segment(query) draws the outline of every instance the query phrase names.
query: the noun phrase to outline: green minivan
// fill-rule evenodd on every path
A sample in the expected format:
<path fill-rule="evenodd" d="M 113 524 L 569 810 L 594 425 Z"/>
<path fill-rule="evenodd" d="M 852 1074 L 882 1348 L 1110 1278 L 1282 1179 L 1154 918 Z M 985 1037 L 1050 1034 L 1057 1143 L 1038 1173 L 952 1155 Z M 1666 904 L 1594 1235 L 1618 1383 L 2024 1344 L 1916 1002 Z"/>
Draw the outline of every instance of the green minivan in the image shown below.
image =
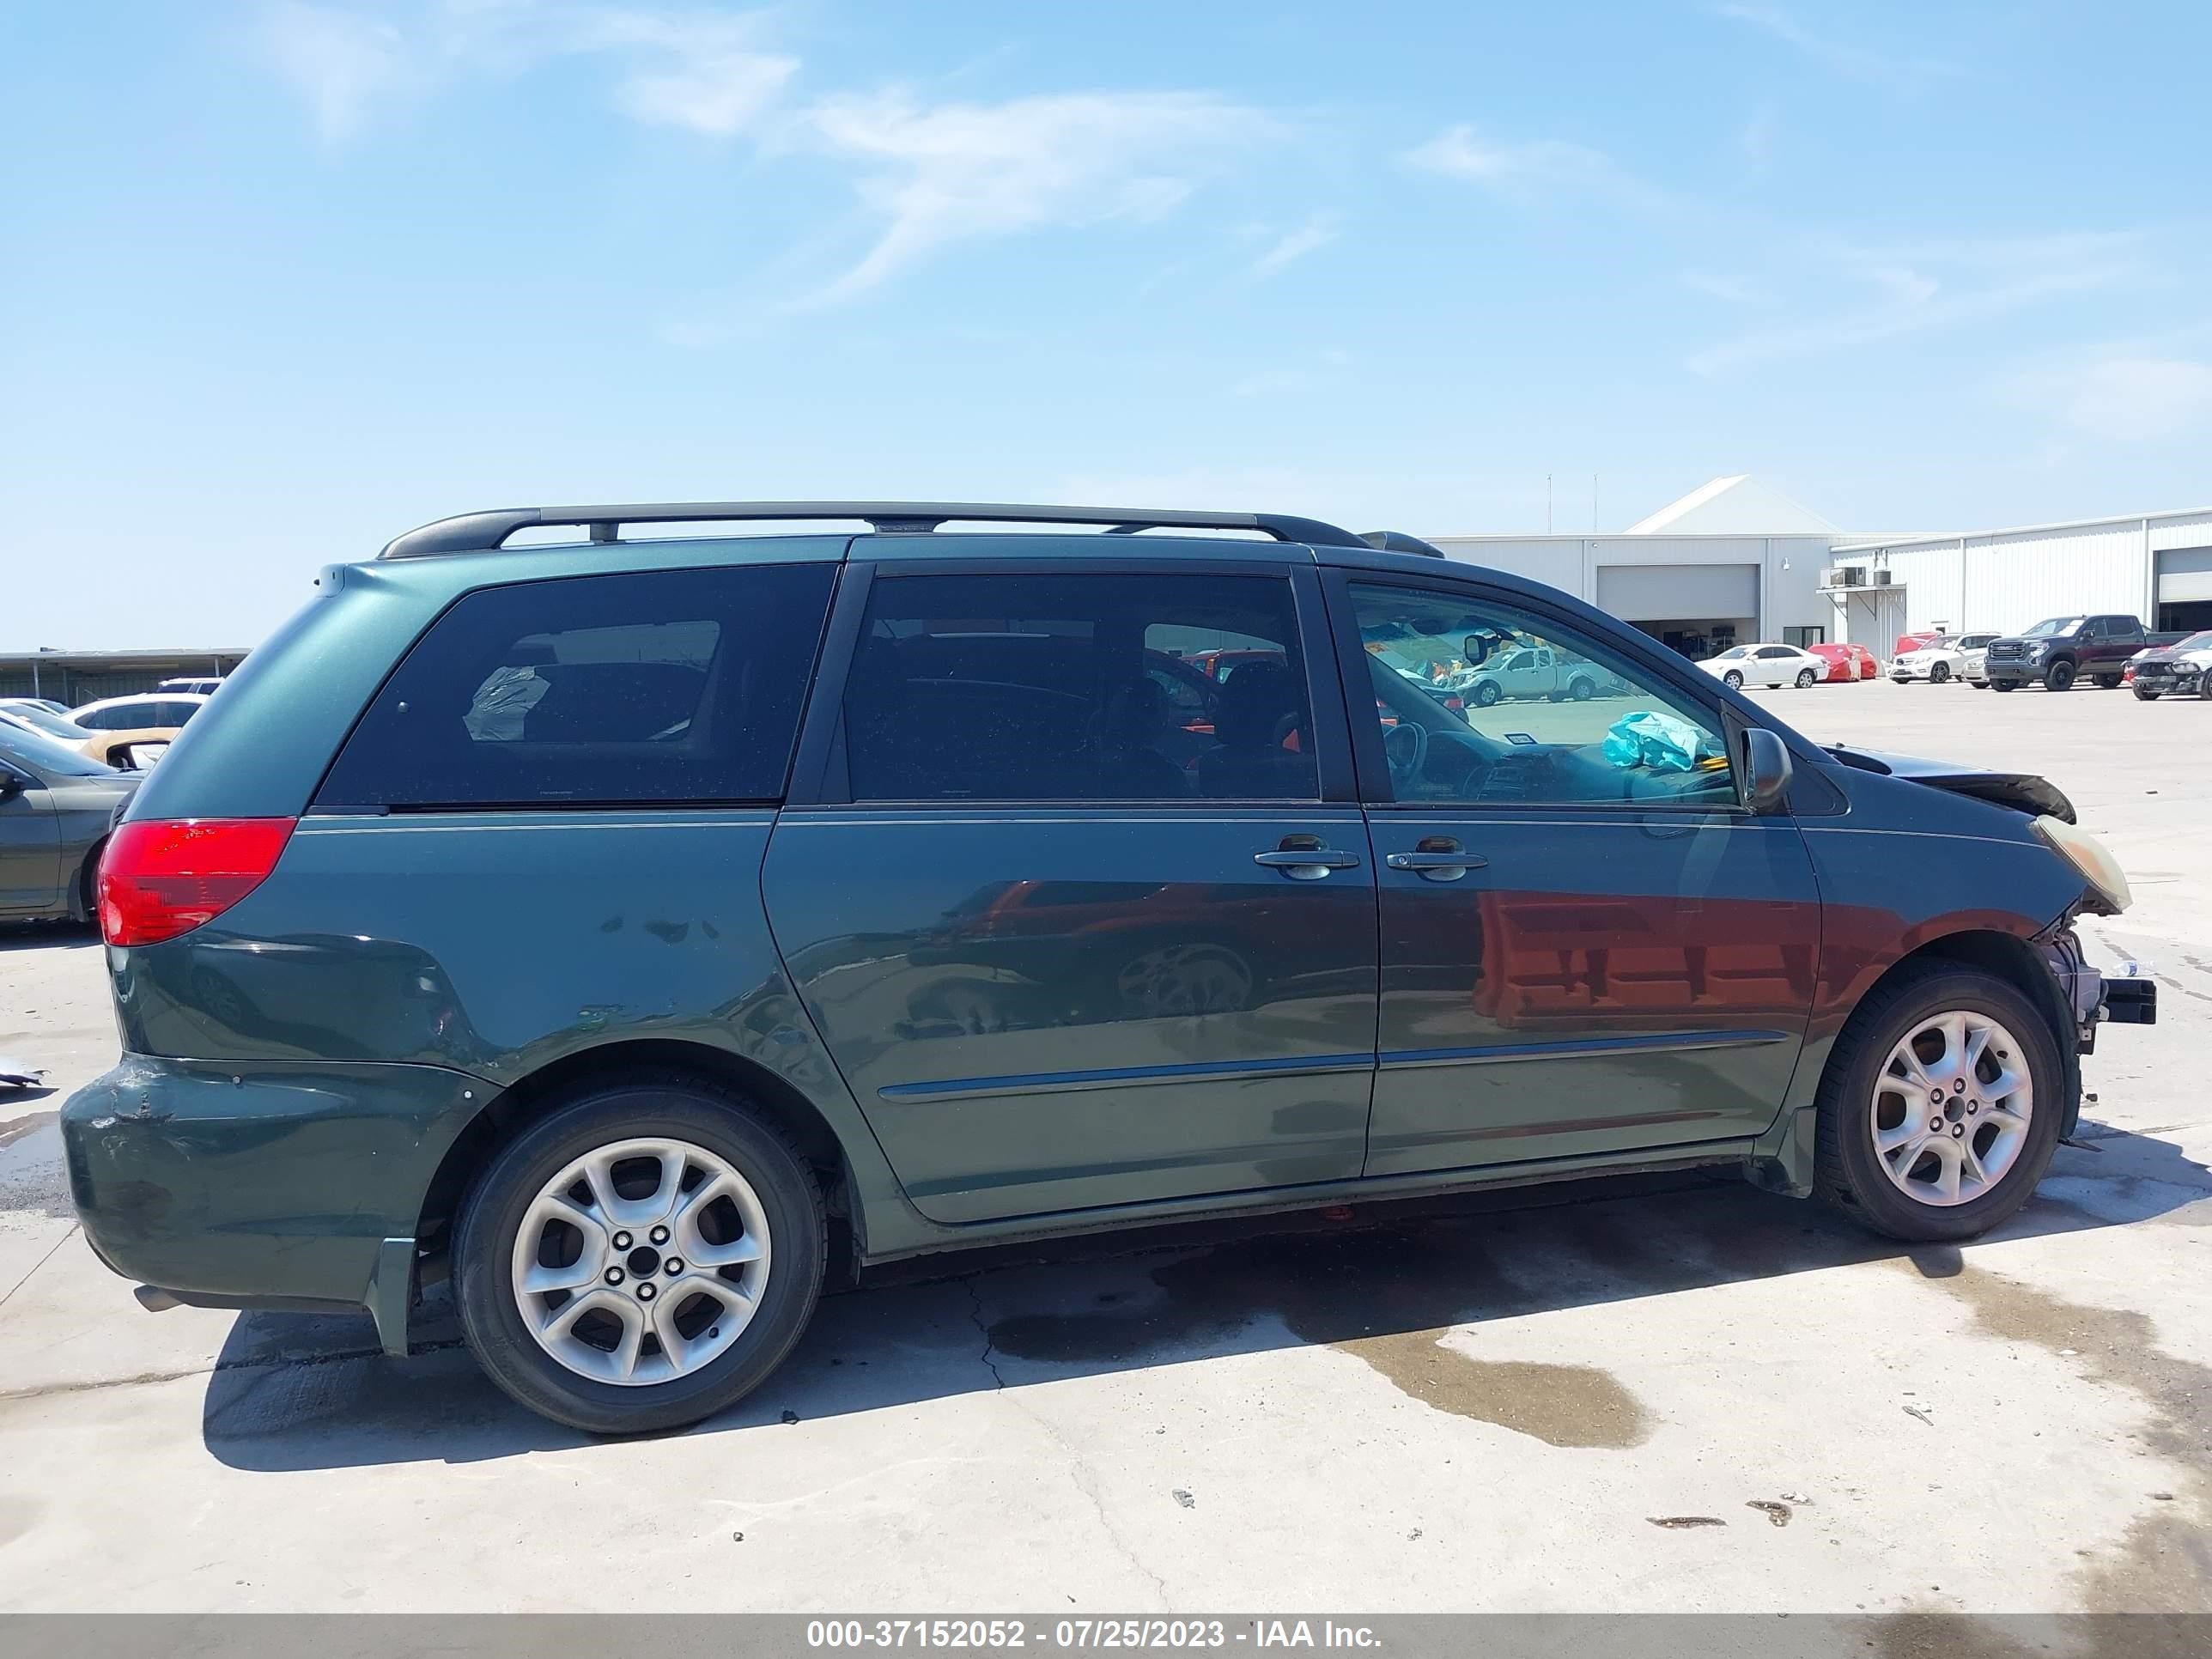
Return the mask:
<path fill-rule="evenodd" d="M 366 1310 L 399 1355 L 424 1285 L 449 1278 L 469 1346 L 515 1400 L 562 1423 L 614 1433 L 691 1423 L 753 1389 L 797 1342 L 823 1283 L 899 1258 L 1046 1236 L 1642 1169 L 1725 1165 L 1910 1240 L 1973 1237 L 2021 1204 L 2079 1111 L 2079 1061 L 2102 1021 L 2149 1022 L 2154 983 L 2086 964 L 2070 921 L 2126 905 L 2126 879 L 2045 780 L 1814 745 L 1644 635 L 1550 587 L 1448 559 L 1413 538 L 1275 515 L 916 503 L 791 502 L 514 509 L 440 521 L 318 577 L 316 597 L 238 671 L 137 795 L 101 860 L 98 900 L 125 1054 L 62 1112 L 73 1197 L 93 1247 L 153 1305 Z M 1588 693 L 1471 707 L 1437 680 L 1530 647 L 1595 665 Z M 509 547 L 548 526 L 586 538 Z"/>

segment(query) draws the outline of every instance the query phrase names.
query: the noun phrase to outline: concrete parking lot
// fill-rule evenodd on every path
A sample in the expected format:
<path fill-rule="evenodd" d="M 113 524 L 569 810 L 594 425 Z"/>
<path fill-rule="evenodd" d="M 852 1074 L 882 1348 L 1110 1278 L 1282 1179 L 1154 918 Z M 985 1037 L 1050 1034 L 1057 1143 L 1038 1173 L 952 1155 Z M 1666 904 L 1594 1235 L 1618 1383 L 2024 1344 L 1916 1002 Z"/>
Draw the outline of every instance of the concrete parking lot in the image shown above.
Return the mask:
<path fill-rule="evenodd" d="M 366 1321 L 140 1309 L 72 1229 L 52 1116 L 63 1095 L 109 1065 L 116 1048 L 97 942 L 79 930 L 0 935 L 0 1049 L 51 1069 L 47 1093 L 0 1100 L 0 1601 L 4 1609 L 1024 1610 L 2212 1611 L 2212 967 L 2209 708 L 2084 689 L 2060 696 L 1870 683 L 1764 695 L 1808 735 L 2050 775 L 2118 851 L 2136 886 L 2135 910 L 2084 927 L 2098 958 L 2142 957 L 2161 981 L 2161 1025 L 2110 1030 L 2084 1068 L 2095 1100 L 2035 1200 L 1996 1237 L 1964 1249 L 1899 1249 L 1808 1206 L 1699 1176 L 1556 1187 L 1474 1203 L 999 1259 L 833 1298 L 791 1364 L 734 1413 L 660 1441 L 595 1443 L 524 1414 L 478 1376 L 447 1320 L 409 1362 L 377 1357 Z"/>

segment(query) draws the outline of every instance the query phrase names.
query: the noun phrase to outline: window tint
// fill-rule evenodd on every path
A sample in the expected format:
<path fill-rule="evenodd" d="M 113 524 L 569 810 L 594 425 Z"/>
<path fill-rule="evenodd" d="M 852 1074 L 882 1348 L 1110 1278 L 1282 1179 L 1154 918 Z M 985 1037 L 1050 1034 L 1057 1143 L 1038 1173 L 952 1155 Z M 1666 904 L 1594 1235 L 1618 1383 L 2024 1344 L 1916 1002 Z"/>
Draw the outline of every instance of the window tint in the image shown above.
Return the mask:
<path fill-rule="evenodd" d="M 1603 803 L 1731 805 L 1737 794 L 1717 720 L 1700 704 L 1606 643 L 1461 592 L 1357 585 L 1352 590 L 1360 633 L 1370 658 L 1374 700 L 1393 796 L 1396 800 L 1449 803 Z M 1554 660 L 1548 669 L 1510 672 L 1500 665 L 1548 649 Z M 1457 665 L 1435 672 L 1426 666 L 1441 661 Z"/>
<path fill-rule="evenodd" d="M 1754 654 L 1760 659 L 1777 659 L 1794 657 L 1798 653 L 1792 648 L 1781 646 L 1767 646 L 1759 649 Z"/>
<path fill-rule="evenodd" d="M 319 799 L 337 805 L 428 808 L 501 805 L 774 800 L 781 796 L 834 578 L 834 567 L 810 563 L 568 578 L 481 591 L 459 599 L 415 646 L 371 705 L 324 783 Z"/>
<path fill-rule="evenodd" d="M 843 712 L 851 794 L 855 800 L 1315 799 L 1318 793 L 1306 684 L 1289 581 L 1281 577 L 1130 574 L 882 576 L 876 582 L 845 695 Z"/>

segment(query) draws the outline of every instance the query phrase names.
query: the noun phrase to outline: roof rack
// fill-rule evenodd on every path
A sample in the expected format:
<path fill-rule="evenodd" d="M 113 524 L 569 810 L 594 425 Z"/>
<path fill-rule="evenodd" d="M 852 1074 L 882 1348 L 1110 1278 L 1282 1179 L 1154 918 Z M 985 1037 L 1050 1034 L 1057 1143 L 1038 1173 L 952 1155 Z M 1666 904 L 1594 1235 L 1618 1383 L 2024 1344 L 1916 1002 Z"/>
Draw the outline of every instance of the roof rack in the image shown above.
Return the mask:
<path fill-rule="evenodd" d="M 1364 532 L 1360 540 L 1378 550 L 1411 554 L 1443 559 L 1449 557 L 1443 550 L 1426 541 L 1400 532 L 1384 530 Z"/>
<path fill-rule="evenodd" d="M 1280 514 L 951 502 L 790 501 L 618 504 L 489 510 L 441 520 L 403 534 L 386 544 L 379 556 L 390 560 L 495 550 L 520 530 L 544 526 L 583 526 L 594 542 L 613 542 L 623 525 L 686 522 L 860 520 L 880 533 L 927 533 L 953 521 L 1101 525 L 1123 535 L 1155 528 L 1258 531 L 1283 542 L 1332 546 L 1357 546 L 1361 538 L 1324 521 Z"/>

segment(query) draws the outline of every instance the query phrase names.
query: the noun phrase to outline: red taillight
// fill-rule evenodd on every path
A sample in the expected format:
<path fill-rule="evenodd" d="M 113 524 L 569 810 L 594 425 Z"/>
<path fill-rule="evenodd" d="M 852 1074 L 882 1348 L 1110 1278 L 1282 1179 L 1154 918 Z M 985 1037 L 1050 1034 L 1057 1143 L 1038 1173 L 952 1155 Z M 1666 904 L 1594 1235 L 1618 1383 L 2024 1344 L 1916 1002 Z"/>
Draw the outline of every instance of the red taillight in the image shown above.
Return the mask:
<path fill-rule="evenodd" d="M 127 823 L 117 830 L 103 851 L 99 874 L 99 918 L 104 939 L 112 945 L 146 945 L 170 939 L 207 922 L 247 895 L 272 872 L 295 827 L 295 819 L 283 818 L 206 818 Z"/>
<path fill-rule="evenodd" d="M 1464 712 L 1465 705 L 1463 699 L 1456 696 L 1446 697 L 1443 705 L 1448 710 L 1455 712 Z"/>

